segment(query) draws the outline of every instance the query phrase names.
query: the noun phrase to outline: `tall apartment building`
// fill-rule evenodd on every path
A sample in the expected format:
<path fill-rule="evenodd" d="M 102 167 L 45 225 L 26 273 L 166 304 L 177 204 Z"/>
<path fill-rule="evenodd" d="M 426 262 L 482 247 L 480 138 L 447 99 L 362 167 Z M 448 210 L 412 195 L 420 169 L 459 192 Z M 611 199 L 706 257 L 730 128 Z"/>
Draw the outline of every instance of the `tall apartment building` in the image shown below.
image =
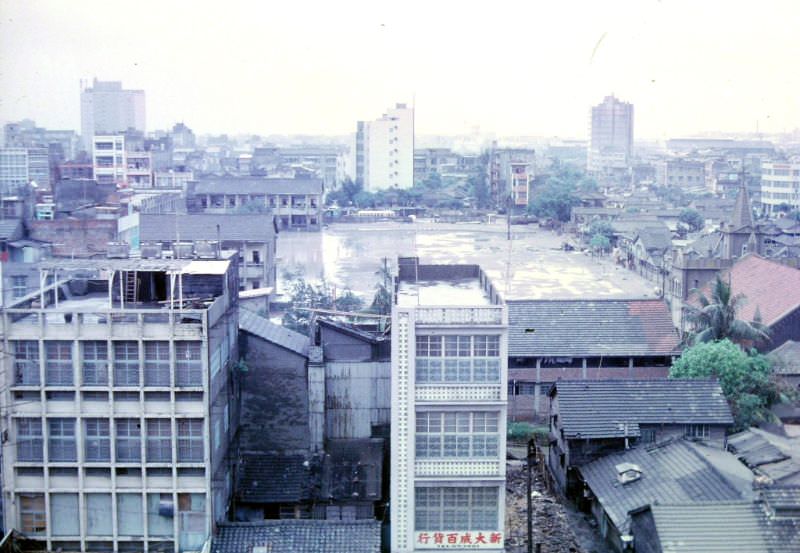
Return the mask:
<path fill-rule="evenodd" d="M 588 153 L 588 171 L 595 173 L 611 173 L 625 169 L 629 166 L 632 159 L 633 147 L 633 132 L 634 110 L 633 105 L 619 100 L 613 96 L 606 96 L 602 103 L 591 108 L 590 125 L 590 141 Z"/>
<path fill-rule="evenodd" d="M 535 150 L 526 148 L 498 148 L 494 142 L 489 154 L 489 166 L 487 172 L 489 180 L 489 192 L 493 203 L 499 207 L 508 207 L 509 199 L 514 206 L 522 206 L 527 205 L 530 188 L 530 183 L 533 179 L 535 164 Z"/>
<path fill-rule="evenodd" d="M 800 156 L 789 161 L 777 162 L 766 162 L 762 163 L 761 184 L 761 203 L 766 212 L 775 213 L 778 206 L 787 205 L 793 210 L 800 210 Z"/>
<path fill-rule="evenodd" d="M 365 190 L 372 191 L 393 188 L 408 189 L 414 186 L 414 110 L 405 104 L 397 103 L 394 109 L 390 109 L 380 118 L 373 121 L 359 121 L 357 125 L 355 155 L 356 181 L 362 184 Z"/>
<path fill-rule="evenodd" d="M 92 142 L 92 158 L 94 178 L 99 184 L 114 183 L 121 187 L 130 187 L 136 189 L 151 189 L 153 184 L 152 171 L 152 160 L 151 153 L 144 151 L 135 138 L 131 140 L 124 134 L 116 135 L 102 135 L 94 136 Z"/>
<path fill-rule="evenodd" d="M 392 313 L 391 468 L 391 552 L 398 553 L 444 548 L 455 550 L 503 550 L 505 508 L 505 434 L 507 411 L 507 307 L 481 269 L 475 265 L 419 265 L 417 258 L 399 258 Z"/>
<path fill-rule="evenodd" d="M 91 150 L 93 135 L 115 134 L 133 129 L 141 132 L 145 132 L 145 94 L 143 90 L 133 90 L 123 89 L 121 81 L 100 81 L 94 79 L 92 87 L 82 87 L 81 98 L 81 133 L 84 146 L 87 152 Z"/>
<path fill-rule="evenodd" d="M 218 522 L 225 519 L 233 483 L 239 389 L 233 366 L 238 359 L 237 252 L 222 252 L 218 257 L 203 259 L 109 259 L 48 261 L 39 264 L 41 288 L 1 310 L 3 356 L 2 479 L 5 529 L 23 533 L 30 549 L 69 552 L 200 552 Z"/>

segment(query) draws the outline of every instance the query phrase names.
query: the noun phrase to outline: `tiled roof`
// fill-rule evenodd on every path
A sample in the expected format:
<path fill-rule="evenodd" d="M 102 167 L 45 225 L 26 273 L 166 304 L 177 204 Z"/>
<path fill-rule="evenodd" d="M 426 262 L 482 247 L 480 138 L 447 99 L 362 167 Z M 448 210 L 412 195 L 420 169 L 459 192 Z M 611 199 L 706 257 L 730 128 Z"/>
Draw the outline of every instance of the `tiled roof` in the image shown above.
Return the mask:
<path fill-rule="evenodd" d="M 781 510 L 783 509 L 800 510 L 800 486 L 790 486 L 782 487 L 778 486 L 776 487 L 769 487 L 761 489 L 761 496 L 771 509 Z"/>
<path fill-rule="evenodd" d="M 550 394 L 557 394 L 559 415 L 565 436 L 569 438 L 592 438 L 634 436 L 639 435 L 638 424 L 710 424 L 731 425 L 733 420 L 728 404 L 717 381 L 710 379 L 650 379 L 644 380 L 603 380 L 559 381 L 553 384 Z"/>
<path fill-rule="evenodd" d="M 303 356 L 308 356 L 310 340 L 307 336 L 278 325 L 246 309 L 239 309 L 239 329 L 262 338 L 283 348 Z"/>
<path fill-rule="evenodd" d="M 197 194 L 218 194 L 222 193 L 243 194 L 323 194 L 323 180 L 315 178 L 301 178 L 297 179 L 279 178 L 233 177 L 203 177 L 197 181 L 194 189 Z"/>
<path fill-rule="evenodd" d="M 665 251 L 672 247 L 671 233 L 666 226 L 658 227 L 643 227 L 638 234 L 638 238 L 642 243 L 647 251 L 655 250 L 663 253 Z"/>
<path fill-rule="evenodd" d="M 775 364 L 775 372 L 779 374 L 792 375 L 800 374 L 800 342 L 789 340 L 770 352 L 770 356 L 778 360 Z"/>
<path fill-rule="evenodd" d="M 758 310 L 764 325 L 771 326 L 789 313 L 800 307 L 800 270 L 782 264 L 753 254 L 748 254 L 735 262 L 731 268 L 721 273 L 721 278 L 726 282 L 730 282 L 733 295 L 743 294 L 745 299 L 737 317 L 747 321 L 753 321 Z M 713 280 L 702 289 L 702 293 L 710 299 Z M 692 303 L 696 305 L 697 299 L 693 297 Z"/>
<path fill-rule="evenodd" d="M 765 534 L 764 515 L 759 505 L 749 501 L 718 502 L 663 504 L 652 505 L 650 509 L 655 526 L 657 539 L 661 551 L 672 553 L 771 553 L 776 551 L 769 547 Z"/>
<path fill-rule="evenodd" d="M 260 551 L 267 553 L 380 553 L 380 522 L 373 520 L 341 521 L 323 520 L 266 520 L 261 522 L 241 523 L 222 523 L 218 525 L 219 533 L 213 539 L 211 549 L 212 553 L 253 553 Z"/>
<path fill-rule="evenodd" d="M 580 356 L 617 356 L 668 355 L 676 352 L 679 345 L 679 339 L 667 306 L 662 300 L 524 300 L 507 302 L 509 311 L 509 356 L 567 357 Z"/>
<path fill-rule="evenodd" d="M 236 491 L 240 501 L 246 503 L 292 503 L 309 499 L 311 477 L 309 468 L 305 465 L 306 459 L 300 455 L 280 455 L 248 454 L 243 456 L 240 471 L 240 476 Z"/>
<path fill-rule="evenodd" d="M 623 532 L 629 528 L 629 512 L 656 503 L 678 503 L 751 499 L 753 474 L 730 453 L 682 440 L 679 440 L 649 448 L 640 447 L 609 455 L 582 466 L 578 469 L 589 487 L 616 527 Z M 636 464 L 642 473 L 639 479 L 622 485 L 619 481 L 616 466 L 624 463 Z M 734 464 L 727 463 L 721 471 L 717 465 L 724 456 L 731 458 Z"/>
<path fill-rule="evenodd" d="M 729 436 L 727 441 L 729 450 L 736 454 L 748 467 L 757 467 L 761 465 L 779 462 L 789 458 L 789 456 L 784 454 L 778 447 L 771 443 L 764 437 L 749 430 L 745 430 L 736 434 Z"/>
<path fill-rule="evenodd" d="M 800 482 L 800 438 L 790 438 L 778 435 L 762 429 L 752 427 L 728 438 L 728 447 L 732 451 L 749 466 L 773 482 L 779 482 L 783 484 Z"/>
<path fill-rule="evenodd" d="M 739 190 L 733 210 L 730 225 L 734 231 L 746 227 L 753 227 L 752 209 L 747 188 L 744 183 L 742 183 Z"/>
<path fill-rule="evenodd" d="M 225 241 L 242 241 L 269 242 L 273 240 L 275 233 L 272 214 L 154 214 L 140 213 L 140 241 L 173 241 L 178 239 L 185 240 L 216 240 L 220 238 Z M 219 225 L 219 234 L 216 232 Z"/>

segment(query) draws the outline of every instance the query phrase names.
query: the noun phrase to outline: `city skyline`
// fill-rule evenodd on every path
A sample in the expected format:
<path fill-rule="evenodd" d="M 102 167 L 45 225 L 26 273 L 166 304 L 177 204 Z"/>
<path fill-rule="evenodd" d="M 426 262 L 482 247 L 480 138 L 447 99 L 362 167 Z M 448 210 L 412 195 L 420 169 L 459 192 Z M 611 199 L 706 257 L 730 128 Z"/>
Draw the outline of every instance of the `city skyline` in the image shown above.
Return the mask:
<path fill-rule="evenodd" d="M 197 3 L 143 3 L 141 9 L 115 12 L 100 3 L 21 2 L 6 0 L 0 6 L 0 44 L 6 55 L 0 61 L 0 85 L 4 91 L 0 112 L 2 123 L 28 118 L 47 128 L 80 128 L 80 82 L 94 79 L 122 81 L 124 88 L 143 89 L 147 95 L 147 129 L 165 129 L 182 120 L 200 134 L 354 134 L 357 120 L 369 119 L 397 101 L 414 104 L 418 134 L 469 134 L 477 128 L 484 134 L 588 138 L 589 108 L 611 94 L 636 106 L 636 137 L 646 140 L 706 133 L 790 132 L 800 127 L 800 76 L 789 68 L 800 52 L 792 24 L 800 13 L 797 3 L 775 0 L 759 7 L 758 18 L 770 26 L 754 25 L 750 5 L 743 2 L 614 2 L 615 9 L 582 2 L 553 6 L 503 4 L 489 12 L 453 4 L 401 10 L 371 4 L 272 6 L 268 9 L 240 2 L 222 12 Z"/>

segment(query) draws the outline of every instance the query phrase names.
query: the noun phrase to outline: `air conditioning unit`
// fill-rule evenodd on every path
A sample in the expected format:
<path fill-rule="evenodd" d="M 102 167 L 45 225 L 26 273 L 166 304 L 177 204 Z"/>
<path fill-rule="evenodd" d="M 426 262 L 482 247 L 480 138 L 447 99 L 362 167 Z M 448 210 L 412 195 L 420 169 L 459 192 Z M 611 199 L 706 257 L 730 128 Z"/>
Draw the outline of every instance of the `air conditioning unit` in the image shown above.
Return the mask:
<path fill-rule="evenodd" d="M 189 242 L 177 242 L 173 244 L 173 250 L 174 258 L 179 259 L 188 259 L 193 257 L 193 249 L 194 251 L 193 243 Z"/>
<path fill-rule="evenodd" d="M 112 259 L 127 259 L 129 256 L 129 252 L 130 248 L 128 244 L 123 242 L 109 242 L 107 245 L 107 258 Z"/>
<path fill-rule="evenodd" d="M 161 257 L 162 247 L 161 243 L 149 243 L 147 244 L 142 244 L 140 247 L 141 257 L 144 259 L 157 259 Z"/>
<path fill-rule="evenodd" d="M 217 256 L 217 247 L 218 243 L 216 241 L 204 240 L 194 242 L 194 252 L 196 257 L 202 259 L 215 259 Z"/>

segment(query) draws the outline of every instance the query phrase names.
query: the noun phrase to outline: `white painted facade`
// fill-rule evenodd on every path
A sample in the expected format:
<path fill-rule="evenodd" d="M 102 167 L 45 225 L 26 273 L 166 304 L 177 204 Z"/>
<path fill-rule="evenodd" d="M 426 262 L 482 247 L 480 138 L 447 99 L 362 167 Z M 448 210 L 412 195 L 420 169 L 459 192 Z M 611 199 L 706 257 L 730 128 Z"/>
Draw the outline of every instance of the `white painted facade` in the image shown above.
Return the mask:
<path fill-rule="evenodd" d="M 761 184 L 761 203 L 765 210 L 770 213 L 776 212 L 776 208 L 783 204 L 789 205 L 794 210 L 800 209 L 800 158 L 796 158 L 789 162 L 766 162 L 762 163 Z"/>
<path fill-rule="evenodd" d="M 507 403 L 507 308 L 481 273 L 475 281 L 489 292 L 460 304 L 461 283 L 440 282 L 411 298 L 402 298 L 404 282 L 392 311 L 391 470 L 391 552 L 400 553 L 446 549 L 450 551 L 503 550 L 505 535 L 505 454 Z"/>
<path fill-rule="evenodd" d="M 413 187 L 414 123 L 414 110 L 405 104 L 397 104 L 395 108 L 389 109 L 380 119 L 362 123 L 358 139 L 361 143 L 356 146 L 356 155 L 363 155 L 363 166 L 357 168 L 357 179 L 362 179 L 365 190 L 372 191 L 391 189 L 409 189 Z"/>

